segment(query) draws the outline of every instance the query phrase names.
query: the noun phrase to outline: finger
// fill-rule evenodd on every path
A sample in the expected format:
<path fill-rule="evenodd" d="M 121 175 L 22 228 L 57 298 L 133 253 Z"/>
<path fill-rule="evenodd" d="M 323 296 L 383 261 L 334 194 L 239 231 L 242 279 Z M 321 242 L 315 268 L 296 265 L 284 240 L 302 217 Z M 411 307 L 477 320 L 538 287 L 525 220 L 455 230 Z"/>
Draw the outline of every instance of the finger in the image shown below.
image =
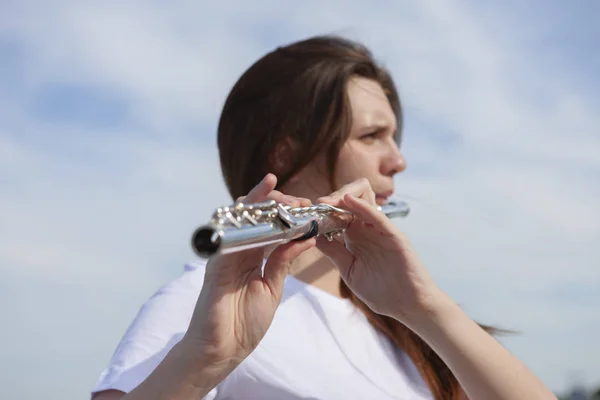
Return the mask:
<path fill-rule="evenodd" d="M 359 197 L 369 190 L 373 191 L 372 190 L 370 183 L 367 178 L 361 178 L 343 186 L 339 189 L 332 193 L 330 196 L 333 196 L 337 198 L 340 198 L 347 193 L 351 193 L 358 197 Z"/>
<path fill-rule="evenodd" d="M 265 200 L 268 199 L 274 200 L 281 203 L 290 204 L 291 204 L 298 201 L 292 196 L 287 196 L 282 193 L 281 192 L 276 190 L 272 190 L 266 197 L 265 195 Z M 247 197 L 248 196 L 240 196 L 234 201 L 237 203 L 244 203 Z"/>
<path fill-rule="evenodd" d="M 247 195 L 244 200 L 247 203 L 252 203 L 265 201 L 267 197 L 274 189 L 277 183 L 277 179 L 275 175 L 268 173 L 259 184 L 256 185 Z"/>
<path fill-rule="evenodd" d="M 354 263 L 354 257 L 346 248 L 344 244 L 336 240 L 330 241 L 321 236 L 317 240 L 317 248 L 330 259 L 337 268 L 343 278 L 346 282 L 351 275 L 351 270 Z"/>
<path fill-rule="evenodd" d="M 312 205 L 312 201 L 310 199 L 306 198 L 298 198 L 300 201 L 300 207 L 308 207 Z"/>
<path fill-rule="evenodd" d="M 300 198 L 288 195 L 276 190 L 273 190 L 265 197 L 270 200 L 274 200 L 279 203 L 293 207 L 298 207 L 302 204 Z"/>
<path fill-rule="evenodd" d="M 268 173 L 265 178 L 249 192 L 247 196 L 241 196 L 236 199 L 235 203 L 248 203 L 261 202 L 267 200 L 274 200 L 279 203 L 283 203 L 292 207 L 309 207 L 312 203 L 309 199 L 292 196 L 284 194 L 280 191 L 274 190 L 277 182 L 275 175 Z"/>
<path fill-rule="evenodd" d="M 279 301 L 282 295 L 284 280 L 288 273 L 292 261 L 302 253 L 316 245 L 316 238 L 312 238 L 304 241 L 287 243 L 279 246 L 272 252 L 268 259 L 264 269 L 264 281 Z"/>
<path fill-rule="evenodd" d="M 365 200 L 374 205 L 376 204 L 376 196 L 369 182 L 366 178 L 361 178 L 342 187 L 328 196 L 323 197 L 318 200 L 319 202 L 337 206 L 343 205 L 343 197 L 347 194 L 351 194 L 359 198 L 365 199 Z"/>
<path fill-rule="evenodd" d="M 384 213 L 377 209 L 377 207 L 363 199 L 354 196 L 350 194 L 346 194 L 343 200 L 345 204 L 345 209 L 353 213 L 356 217 L 364 222 L 375 225 L 381 225 L 389 222 L 389 220 Z"/>
<path fill-rule="evenodd" d="M 306 198 L 290 196 L 285 195 L 287 196 L 285 197 L 289 197 L 292 202 L 293 200 L 293 207 L 308 207 L 312 205 L 312 201 L 310 199 Z"/>

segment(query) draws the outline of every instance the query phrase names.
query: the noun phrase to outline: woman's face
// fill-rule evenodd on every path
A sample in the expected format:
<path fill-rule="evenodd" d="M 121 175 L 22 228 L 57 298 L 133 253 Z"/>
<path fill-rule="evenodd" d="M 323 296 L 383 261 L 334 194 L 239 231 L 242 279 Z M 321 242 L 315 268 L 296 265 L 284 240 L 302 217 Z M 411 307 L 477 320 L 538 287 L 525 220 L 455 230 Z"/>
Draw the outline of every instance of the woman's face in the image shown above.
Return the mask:
<path fill-rule="evenodd" d="M 348 139 L 341 149 L 337 162 L 335 177 L 335 182 L 339 187 L 360 178 L 367 178 L 377 196 L 377 203 L 382 204 L 394 191 L 393 175 L 405 170 L 406 163 L 394 139 L 394 134 L 396 130 L 396 117 L 381 86 L 375 81 L 360 77 L 351 79 L 348 86 L 348 92 L 352 113 L 352 128 Z"/>
<path fill-rule="evenodd" d="M 361 178 L 367 178 L 377 196 L 377 203 L 382 204 L 394 191 L 393 176 L 406 168 L 405 162 L 394 139 L 394 134 L 396 130 L 396 117 L 382 88 L 376 81 L 358 77 L 350 81 L 347 88 L 352 112 L 352 126 L 348 139 L 341 149 L 338 157 L 334 179 L 337 187 L 332 189 L 329 184 L 329 180 L 325 162 L 325 155 L 321 154 L 317 159 L 289 181 L 282 189 L 286 193 L 296 196 L 309 198 L 314 202 L 318 197 L 325 196 L 342 186 Z"/>

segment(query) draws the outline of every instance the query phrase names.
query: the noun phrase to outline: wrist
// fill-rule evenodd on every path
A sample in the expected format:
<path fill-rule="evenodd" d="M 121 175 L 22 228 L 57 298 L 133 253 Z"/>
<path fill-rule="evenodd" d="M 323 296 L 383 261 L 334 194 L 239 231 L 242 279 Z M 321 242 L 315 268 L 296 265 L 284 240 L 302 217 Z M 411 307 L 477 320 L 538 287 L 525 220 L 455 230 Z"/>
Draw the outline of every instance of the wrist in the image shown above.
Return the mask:
<path fill-rule="evenodd" d="M 170 399 L 175 400 L 182 399 L 196 399 L 203 398 L 227 376 L 222 370 L 209 362 L 204 361 L 200 353 L 193 351 L 183 339 L 172 347 L 165 357 L 146 379 L 125 397 L 133 399 Z"/>
<path fill-rule="evenodd" d="M 443 328 L 444 325 L 451 321 L 459 315 L 463 313 L 459 306 L 455 303 L 451 297 L 440 289 L 438 288 L 431 291 L 429 295 L 425 296 L 419 311 L 412 314 L 406 317 L 404 323 L 419 336 L 423 336 Z"/>
<path fill-rule="evenodd" d="M 190 343 L 184 338 L 174 346 L 171 352 L 175 362 L 178 373 L 183 378 L 191 385 L 198 389 L 201 392 L 207 393 L 224 379 L 233 369 L 228 362 L 223 361 L 201 348 Z"/>

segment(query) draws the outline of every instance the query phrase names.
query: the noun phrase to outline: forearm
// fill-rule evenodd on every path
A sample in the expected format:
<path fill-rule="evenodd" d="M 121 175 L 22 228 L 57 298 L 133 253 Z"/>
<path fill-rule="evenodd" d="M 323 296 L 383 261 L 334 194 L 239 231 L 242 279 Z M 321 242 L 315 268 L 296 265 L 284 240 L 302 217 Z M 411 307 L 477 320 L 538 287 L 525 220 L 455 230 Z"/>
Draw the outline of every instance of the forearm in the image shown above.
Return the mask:
<path fill-rule="evenodd" d="M 176 400 L 201 399 L 213 389 L 224 377 L 215 367 L 206 362 L 200 357 L 196 357 L 192 354 L 179 341 L 152 373 L 139 385 L 120 400 Z"/>
<path fill-rule="evenodd" d="M 556 399 L 554 395 L 531 371 L 496 340 L 473 321 L 447 296 L 442 294 L 439 301 L 432 308 L 432 312 L 427 318 L 411 323 L 411 329 L 428 343 L 453 372 L 467 396 L 471 400 L 512 400 L 525 399 L 529 400 Z"/>

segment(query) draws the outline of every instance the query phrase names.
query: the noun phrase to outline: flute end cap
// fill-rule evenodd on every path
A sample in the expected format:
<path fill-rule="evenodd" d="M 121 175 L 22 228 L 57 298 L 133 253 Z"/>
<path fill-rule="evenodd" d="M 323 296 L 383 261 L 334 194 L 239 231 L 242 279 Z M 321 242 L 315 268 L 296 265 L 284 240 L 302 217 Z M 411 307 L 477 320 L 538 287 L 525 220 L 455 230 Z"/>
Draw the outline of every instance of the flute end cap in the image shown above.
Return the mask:
<path fill-rule="evenodd" d="M 207 258 L 209 257 L 218 251 L 220 244 L 220 236 L 213 228 L 209 227 L 200 227 L 193 233 L 191 241 L 192 247 L 196 255 L 203 258 Z"/>

